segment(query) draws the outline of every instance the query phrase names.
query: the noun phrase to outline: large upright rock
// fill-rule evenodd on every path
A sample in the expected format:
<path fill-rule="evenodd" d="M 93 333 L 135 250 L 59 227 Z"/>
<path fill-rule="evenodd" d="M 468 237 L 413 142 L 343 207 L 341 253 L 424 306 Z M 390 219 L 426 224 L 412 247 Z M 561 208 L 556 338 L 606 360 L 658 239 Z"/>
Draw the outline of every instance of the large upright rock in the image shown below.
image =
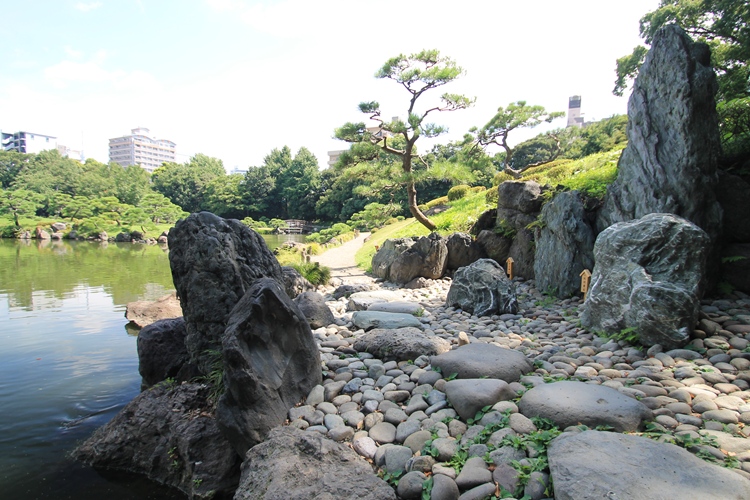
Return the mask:
<path fill-rule="evenodd" d="M 537 290 L 551 290 L 559 297 L 563 298 L 571 296 L 580 290 L 580 273 L 585 269 L 593 270 L 594 260 L 593 250 L 595 239 L 593 229 L 586 220 L 583 201 L 577 191 L 560 193 L 544 206 L 541 214 L 543 226 L 538 233 L 534 266 Z"/>
<path fill-rule="evenodd" d="M 318 350 L 308 323 L 303 314 L 285 293 L 278 282 L 269 278 L 261 278 L 256 281 L 231 312 L 222 344 L 223 376 L 226 391 L 219 401 L 216 414 L 218 424 L 238 453 L 243 456 L 248 449 L 262 441 L 270 429 L 283 423 L 289 409 L 302 400 L 323 378 Z"/>
<path fill-rule="evenodd" d="M 396 239 L 389 239 L 384 242 L 381 248 L 379 248 L 373 257 L 371 263 L 373 275 L 377 278 L 385 279 L 389 279 L 391 266 L 397 257 L 414 245 L 415 241 L 411 238 L 400 238 Z"/>
<path fill-rule="evenodd" d="M 389 279 L 395 283 L 406 283 L 417 277 L 432 279 L 441 278 L 445 272 L 448 253 L 447 247 L 444 239 L 436 233 L 431 233 L 430 235 L 421 237 L 409 248 L 397 257 L 390 266 Z"/>
<path fill-rule="evenodd" d="M 480 316 L 509 313 L 514 314 L 518 311 L 518 304 L 514 285 L 507 277 L 502 267 L 492 259 L 480 259 L 472 264 L 459 269 L 455 274 L 446 298 L 446 304 L 450 307 L 458 307 L 470 313 Z"/>
<path fill-rule="evenodd" d="M 454 270 L 469 265 L 479 259 L 488 257 L 481 246 L 477 242 L 472 239 L 471 235 L 464 233 L 452 233 L 446 240 L 446 245 L 448 252 L 446 265 L 447 269 Z"/>
<path fill-rule="evenodd" d="M 534 279 L 534 233 L 526 227 L 536 220 L 543 205 L 542 187 L 534 181 L 506 181 L 498 186 L 498 205 L 495 232 L 511 240 L 512 240 L 507 256 L 514 258 L 514 275 L 521 276 L 527 279 Z M 488 255 L 492 255 L 488 249 Z M 503 264 L 504 260 L 498 261 Z"/>
<path fill-rule="evenodd" d="M 582 325 L 590 330 L 616 334 L 631 328 L 643 345 L 660 344 L 668 349 L 680 347 L 688 343 L 698 316 L 699 302 L 704 289 L 706 256 L 710 245 L 708 236 L 700 228 L 686 220 L 671 214 L 650 214 L 638 220 L 618 223 L 606 229 L 596 240 L 594 251 L 596 263 L 591 280 L 591 287 L 581 315 Z"/>
<path fill-rule="evenodd" d="M 619 161 L 617 178 L 609 188 L 597 224 L 600 231 L 616 222 L 638 219 L 650 213 L 673 213 L 693 222 L 708 234 L 712 242 L 716 242 L 721 229 L 722 212 L 714 193 L 718 181 L 717 170 L 720 147 L 717 115 L 715 109 L 716 78 L 710 64 L 710 50 L 704 43 L 694 43 L 677 25 L 668 25 L 657 32 L 645 61 L 638 74 L 628 105 L 628 144 Z"/>
<path fill-rule="evenodd" d="M 181 303 L 187 329 L 186 344 L 191 359 L 205 374 L 211 370 L 211 358 L 205 354 L 207 350 L 216 349 L 220 346 L 230 313 L 255 280 L 262 277 L 270 277 L 283 284 L 281 267 L 261 236 L 237 220 L 223 219 L 208 212 L 195 213 L 180 221 L 169 232 L 170 252 L 169 256 L 174 285 Z"/>

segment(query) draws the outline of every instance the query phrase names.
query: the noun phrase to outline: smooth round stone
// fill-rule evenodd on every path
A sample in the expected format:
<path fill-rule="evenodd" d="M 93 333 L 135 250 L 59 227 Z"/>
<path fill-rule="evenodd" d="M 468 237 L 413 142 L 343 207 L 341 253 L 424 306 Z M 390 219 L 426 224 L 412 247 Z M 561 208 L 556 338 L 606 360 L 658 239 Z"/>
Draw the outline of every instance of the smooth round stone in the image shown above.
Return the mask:
<path fill-rule="evenodd" d="M 330 430 L 337 427 L 343 427 L 346 425 L 342 417 L 338 415 L 334 414 L 327 414 L 324 418 L 324 424 L 326 428 Z"/>
<path fill-rule="evenodd" d="M 466 462 L 460 473 L 456 478 L 455 482 L 461 490 L 466 490 L 492 481 L 492 473 L 487 469 L 487 465 L 481 457 L 471 457 Z"/>
<path fill-rule="evenodd" d="M 366 415 L 364 422 L 365 429 L 369 430 L 376 425 L 383 422 L 384 418 L 382 413 L 374 412 Z"/>
<path fill-rule="evenodd" d="M 363 403 L 362 409 L 363 413 L 372 413 L 378 410 L 379 402 L 375 400 L 370 400 Z"/>
<path fill-rule="evenodd" d="M 404 446 L 406 446 L 411 449 L 414 454 L 420 452 L 424 447 L 426 442 L 432 439 L 432 432 L 425 430 L 419 430 L 415 432 L 410 434 L 409 434 L 403 442 Z M 398 434 L 398 428 L 397 431 Z"/>
<path fill-rule="evenodd" d="M 395 440 L 400 443 L 402 443 L 412 434 L 420 430 L 421 428 L 421 423 L 416 420 L 406 420 L 396 424 L 397 425 L 396 432 Z M 386 421 L 389 421 L 387 414 L 386 416 Z"/>
<path fill-rule="evenodd" d="M 433 440 L 432 447 L 436 449 L 438 453 L 437 457 L 434 457 L 439 461 L 444 462 L 449 460 L 458 451 L 459 443 L 455 438 L 438 438 Z"/>
<path fill-rule="evenodd" d="M 725 410 L 710 410 L 702 413 L 702 417 L 704 421 L 709 420 L 714 420 L 719 422 L 723 424 L 734 424 L 738 423 L 738 413 L 732 410 Z"/>
<path fill-rule="evenodd" d="M 387 443 L 392 443 L 395 441 L 396 431 L 396 427 L 392 423 L 386 422 L 380 422 L 375 425 L 369 429 L 369 436 L 373 439 L 378 443 L 382 444 Z"/>
<path fill-rule="evenodd" d="M 374 440 L 368 436 L 364 436 L 366 437 L 354 438 L 352 442 L 352 449 L 360 455 L 366 458 L 371 459 L 374 457 L 377 450 L 377 446 Z"/>
<path fill-rule="evenodd" d="M 536 426 L 534 424 L 529 418 L 525 416 L 520 413 L 511 413 L 509 419 L 509 425 L 512 430 L 519 434 L 529 434 L 537 430 Z"/>
<path fill-rule="evenodd" d="M 716 410 L 719 408 L 713 401 L 709 400 L 700 400 L 702 401 L 697 401 L 693 403 L 692 408 L 693 412 L 699 413 L 703 413 L 707 411 Z"/>
<path fill-rule="evenodd" d="M 408 447 L 397 445 L 393 445 L 386 450 L 384 458 L 386 471 L 391 473 L 396 472 L 402 472 L 406 470 L 406 464 L 412 457 L 412 451 Z"/>
<path fill-rule="evenodd" d="M 433 485 L 430 500 L 454 500 L 458 499 L 460 494 L 459 489 L 454 480 L 455 476 L 455 471 L 454 474 L 454 479 L 444 474 L 435 472 L 435 468 L 433 468 Z M 452 471 L 452 468 L 447 468 Z"/>
<path fill-rule="evenodd" d="M 356 429 L 362 427 L 365 418 L 364 414 L 357 410 L 353 410 L 341 414 L 341 418 L 345 421 L 346 425 Z"/>
<path fill-rule="evenodd" d="M 675 418 L 665 415 L 658 415 L 655 419 L 656 422 L 669 429 L 673 429 L 677 427 L 679 423 Z"/>
<path fill-rule="evenodd" d="M 325 425 L 312 425 L 306 428 L 305 431 L 308 432 L 317 432 L 323 435 L 327 435 L 329 430 L 328 429 Z"/>
<path fill-rule="evenodd" d="M 363 401 L 367 401 L 372 400 L 379 401 L 377 402 L 383 401 L 384 398 L 382 393 L 380 391 L 374 390 L 367 390 L 363 392 Z"/>
<path fill-rule="evenodd" d="M 703 422 L 701 418 L 692 415 L 682 414 L 675 414 L 674 417 L 680 424 L 686 424 L 694 426 L 699 427 L 701 426 Z"/>
<path fill-rule="evenodd" d="M 335 441 L 340 442 L 345 441 L 352 438 L 354 434 L 354 429 L 348 426 L 342 427 L 337 427 L 329 429 L 327 436 L 331 439 Z"/>
<path fill-rule="evenodd" d="M 411 395 L 408 391 L 404 390 L 393 390 L 382 393 L 385 400 L 401 403 L 409 399 Z"/>
<path fill-rule="evenodd" d="M 405 500 L 417 500 L 422 498 L 422 494 L 423 484 L 426 479 L 426 477 L 424 473 L 420 471 L 410 471 L 400 478 L 398 483 L 397 490 L 398 497 Z"/>

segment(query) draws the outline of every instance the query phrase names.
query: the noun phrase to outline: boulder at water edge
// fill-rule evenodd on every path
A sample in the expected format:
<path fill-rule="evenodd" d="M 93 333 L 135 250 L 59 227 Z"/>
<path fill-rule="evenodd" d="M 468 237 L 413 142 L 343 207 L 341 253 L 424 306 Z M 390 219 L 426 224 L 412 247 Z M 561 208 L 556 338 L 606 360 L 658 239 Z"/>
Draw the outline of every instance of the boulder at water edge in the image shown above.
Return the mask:
<path fill-rule="evenodd" d="M 650 214 L 638 220 L 616 224 L 603 231 L 597 239 L 594 250 L 596 263 L 591 280 L 591 287 L 581 315 L 581 324 L 590 331 L 618 334 L 627 329 L 637 336 L 640 343 L 646 346 L 660 344 L 667 349 L 682 347 L 689 341 L 698 316 L 699 302 L 704 290 L 706 257 L 710 246 L 709 238 L 703 230 L 686 220 L 670 214 Z"/>
<path fill-rule="evenodd" d="M 289 409 L 304 399 L 313 387 L 321 383 L 322 375 L 318 350 L 305 317 L 283 290 L 277 280 L 262 278 L 257 280 L 231 312 L 222 344 L 223 376 L 226 391 L 219 401 L 216 414 L 219 426 L 241 456 L 251 447 L 262 441 L 270 429 L 284 422 Z"/>
<path fill-rule="evenodd" d="M 141 328 L 163 319 L 180 317 L 183 315 L 179 300 L 174 292 L 156 299 L 156 301 L 139 301 L 131 302 L 126 305 L 125 317 L 132 323 Z"/>
<path fill-rule="evenodd" d="M 180 372 L 189 361 L 189 356 L 185 344 L 186 329 L 183 317 L 159 320 L 147 326 L 140 331 L 137 338 L 137 346 L 139 362 L 139 372 L 143 380 L 143 386 L 149 387 L 170 378 L 176 379 L 180 382 L 190 377 L 179 377 Z"/>
<path fill-rule="evenodd" d="M 548 449 L 549 466 L 554 487 L 556 500 L 599 500 L 603 499 L 654 500 L 690 499 L 713 500 L 740 500 L 750 498 L 750 481 L 729 470 L 702 460 L 684 449 L 671 444 L 657 442 L 643 437 L 608 432 L 587 431 L 574 435 L 562 435 L 552 441 Z"/>
<path fill-rule="evenodd" d="M 179 221 L 169 232 L 170 253 L 169 257 L 173 280 L 183 311 L 187 330 L 186 345 L 192 361 L 206 374 L 211 370 L 212 358 L 205 353 L 219 348 L 230 313 L 256 279 L 263 277 L 270 277 L 281 283 L 283 279 L 280 266 L 261 236 L 237 220 L 221 218 L 208 212 L 199 212 Z"/>
<path fill-rule="evenodd" d="M 480 259 L 472 264 L 459 269 L 454 275 L 446 300 L 447 306 L 460 308 L 472 314 L 479 316 L 510 313 L 515 314 L 518 310 L 518 304 L 513 283 L 507 277 L 503 268 L 496 261 L 489 259 Z"/>
<path fill-rule="evenodd" d="M 374 474 L 372 466 L 358 456 L 351 448 L 335 442 L 315 432 L 305 432 L 292 427 L 280 427 L 271 431 L 266 441 L 252 448 L 247 454 L 243 463 L 240 484 L 235 495 L 235 500 L 277 499 L 334 500 L 347 499 L 370 500 L 396 500 L 396 494 L 390 486 Z"/>

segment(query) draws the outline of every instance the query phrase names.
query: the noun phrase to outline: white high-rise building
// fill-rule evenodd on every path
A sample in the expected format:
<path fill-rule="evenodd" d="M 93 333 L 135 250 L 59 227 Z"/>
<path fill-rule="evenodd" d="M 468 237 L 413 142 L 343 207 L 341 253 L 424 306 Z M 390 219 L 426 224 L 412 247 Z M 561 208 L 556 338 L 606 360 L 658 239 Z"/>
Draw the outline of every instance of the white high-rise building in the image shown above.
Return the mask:
<path fill-rule="evenodd" d="M 569 97 L 569 102 L 567 118 L 567 127 L 575 126 L 580 127 L 584 126 L 584 119 L 581 113 L 581 96 L 578 95 Z"/>
<path fill-rule="evenodd" d="M 139 165 L 151 173 L 165 162 L 176 162 L 176 144 L 168 140 L 149 137 L 149 128 L 139 127 L 131 130 L 131 135 L 115 138 L 109 140 L 109 158 L 111 162 L 115 162 L 122 166 Z"/>
<path fill-rule="evenodd" d="M 21 131 L 13 133 L 0 133 L 0 137 L 3 151 L 16 151 L 21 153 L 36 154 L 46 150 L 58 149 L 57 138 L 52 136 L 28 132 Z"/>

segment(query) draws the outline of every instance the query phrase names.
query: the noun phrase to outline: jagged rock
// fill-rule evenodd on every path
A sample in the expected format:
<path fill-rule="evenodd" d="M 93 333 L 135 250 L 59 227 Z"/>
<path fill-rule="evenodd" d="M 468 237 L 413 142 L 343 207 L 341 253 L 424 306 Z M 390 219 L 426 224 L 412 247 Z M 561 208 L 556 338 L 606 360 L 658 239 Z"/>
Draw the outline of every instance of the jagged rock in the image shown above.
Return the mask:
<path fill-rule="evenodd" d="M 722 226 L 722 213 L 714 193 L 718 180 L 717 172 L 720 144 L 715 99 L 717 85 L 714 73 L 710 65 L 710 51 L 706 44 L 693 42 L 679 26 L 671 24 L 658 31 L 633 86 L 633 92 L 628 103 L 628 143 L 619 161 L 617 178 L 609 187 L 596 224 L 600 231 L 614 223 L 640 218 L 651 213 L 672 213 L 687 219 L 706 231 L 712 242 L 716 241 Z"/>
<path fill-rule="evenodd" d="M 159 320 L 143 328 L 139 333 L 137 339 L 137 346 L 139 362 L 139 372 L 143 380 L 143 385 L 147 387 L 163 381 L 168 378 L 177 379 L 180 371 L 189 361 L 189 356 L 185 343 L 186 330 L 183 317 Z"/>
<path fill-rule="evenodd" d="M 729 470 L 702 460 L 684 449 L 671 444 L 663 443 L 639 436 L 595 431 L 586 431 L 572 435 L 562 435 L 552 441 L 548 449 L 549 466 L 557 500 L 583 500 L 620 499 L 639 500 L 689 498 L 712 500 L 738 500 L 750 498 L 750 481 Z"/>
<path fill-rule="evenodd" d="M 218 424 L 240 455 L 264 439 L 269 430 L 284 422 L 289 409 L 305 398 L 316 385 L 321 384 L 322 376 L 318 350 L 310 328 L 302 313 L 285 293 L 277 281 L 269 278 L 259 278 L 232 310 L 222 344 L 222 355 L 224 367 L 224 384 L 227 390 L 219 401 L 216 413 Z"/>
<path fill-rule="evenodd" d="M 315 432 L 304 432 L 292 427 L 279 427 L 271 431 L 267 440 L 251 449 L 247 454 L 243 463 L 240 485 L 235 494 L 235 500 L 278 499 L 288 498 L 329 500 L 350 499 L 373 500 L 396 500 L 396 494 L 390 486 L 374 474 L 372 467 L 348 447 L 330 440 Z"/>
<path fill-rule="evenodd" d="M 498 187 L 498 207 L 497 220 L 507 220 L 510 224 L 514 223 L 516 217 L 520 214 L 529 214 L 538 213 L 541 209 L 543 201 L 542 194 L 542 189 L 540 185 L 533 181 L 507 181 L 502 183 Z"/>
<path fill-rule="evenodd" d="M 514 275 L 530 279 L 534 279 L 534 234 L 526 227 L 536 221 L 543 203 L 542 188 L 539 184 L 533 181 L 506 181 L 498 186 L 498 205 L 495 229 L 494 230 L 502 236 L 511 241 L 507 256 L 495 255 L 485 248 L 490 256 L 503 265 L 509 256 L 514 259 Z"/>
<path fill-rule="evenodd" d="M 594 265 L 593 249 L 595 240 L 593 229 L 586 221 L 583 201 L 577 191 L 559 193 L 542 208 L 542 228 L 538 231 L 534 264 L 536 284 L 539 290 L 551 290 L 557 297 L 564 298 L 572 296 L 580 290 L 580 273 L 585 269 L 592 270 Z"/>
<path fill-rule="evenodd" d="M 447 307 L 458 307 L 470 313 L 480 316 L 509 313 L 514 314 L 518 311 L 518 304 L 513 283 L 507 277 L 502 267 L 492 259 L 480 259 L 474 263 L 458 270 L 454 276 L 446 300 Z"/>
<path fill-rule="evenodd" d="M 327 305 L 324 298 L 319 292 L 309 291 L 301 294 L 294 299 L 294 302 L 303 314 L 312 329 L 316 329 L 321 327 L 325 327 L 335 322 L 335 319 L 330 309 Z"/>
<path fill-rule="evenodd" d="M 377 358 L 400 361 L 416 359 L 423 355 L 431 356 L 450 351 L 452 345 L 446 340 L 434 335 L 429 335 L 414 327 L 407 327 L 403 328 L 393 329 L 376 328 L 357 338 L 353 347 L 359 352 L 368 352 Z"/>
<path fill-rule="evenodd" d="M 156 301 L 141 301 L 131 302 L 126 305 L 125 317 L 132 323 L 140 328 L 147 326 L 159 320 L 178 317 L 182 316 L 182 310 L 178 299 L 175 292 L 159 297 Z"/>
<path fill-rule="evenodd" d="M 482 213 L 477 220 L 472 226 L 468 232 L 473 235 L 478 235 L 481 231 L 486 230 L 490 230 L 494 228 L 496 223 L 497 211 L 496 209 L 491 209 Z"/>
<path fill-rule="evenodd" d="M 430 279 L 440 278 L 445 274 L 448 251 L 445 240 L 436 233 L 432 233 L 428 236 L 421 237 L 406 250 L 395 258 L 390 267 L 388 279 L 395 283 L 406 283 L 417 277 L 424 277 Z"/>
<path fill-rule="evenodd" d="M 342 285 L 336 288 L 332 294 L 333 298 L 337 300 L 343 297 L 349 298 L 353 294 L 359 292 L 363 292 L 371 290 L 371 286 L 367 284 L 348 284 Z"/>
<path fill-rule="evenodd" d="M 229 498 L 238 484 L 241 460 L 220 432 L 212 415 L 205 410 L 208 406 L 209 387 L 203 384 L 188 383 L 176 386 L 161 384 L 141 393 L 108 423 L 99 429 L 73 452 L 73 457 L 97 468 L 121 470 L 145 475 L 153 480 L 179 489 L 191 498 L 206 499 L 221 497 Z"/>
<path fill-rule="evenodd" d="M 731 287 L 746 293 L 750 293 L 750 243 L 737 243 L 726 246 L 722 252 L 722 263 L 721 265 L 722 279 L 728 283 Z"/>
<path fill-rule="evenodd" d="M 446 239 L 447 255 L 446 268 L 452 270 L 469 265 L 479 259 L 488 257 L 483 249 L 469 234 L 463 233 L 453 233 Z"/>
<path fill-rule="evenodd" d="M 411 238 L 401 238 L 397 239 L 389 239 L 384 242 L 381 248 L 377 250 L 371 261 L 372 273 L 376 278 L 380 278 L 386 280 L 390 278 L 390 269 L 392 264 L 396 259 L 400 255 L 414 245 L 415 241 Z"/>
<path fill-rule="evenodd" d="M 685 219 L 669 214 L 650 214 L 638 220 L 619 223 L 609 227 L 597 237 L 594 251 L 596 263 L 593 271 L 590 290 L 581 315 L 582 325 L 589 330 L 615 334 L 631 327 L 645 347 L 660 343 L 666 350 L 681 347 L 688 342 L 696 322 L 705 281 L 704 270 L 710 242 L 705 232 Z"/>
<path fill-rule="evenodd" d="M 472 343 L 431 358 L 431 365 L 440 369 L 441 373 L 447 376 L 454 374 L 460 379 L 478 379 L 483 377 L 503 380 L 509 383 L 518 381 L 521 376 L 532 370 L 532 365 L 521 352 L 483 343 Z"/>
<path fill-rule="evenodd" d="M 535 240 L 533 232 L 525 227 L 522 227 L 517 230 L 511 246 L 508 253 L 514 259 L 513 272 L 514 277 L 520 276 L 526 279 L 535 279 L 534 269 L 535 257 Z"/>
<path fill-rule="evenodd" d="M 313 291 L 315 290 L 315 286 L 313 285 L 294 268 L 289 266 L 281 266 L 282 275 L 282 279 L 285 291 L 290 298 L 295 298 L 304 292 Z"/>
<path fill-rule="evenodd" d="M 180 221 L 169 231 L 170 252 L 169 257 L 174 284 L 181 302 L 187 329 L 186 344 L 193 363 L 197 364 L 204 373 L 211 371 L 212 359 L 204 354 L 209 350 L 219 348 L 230 313 L 256 279 L 263 277 L 270 277 L 281 283 L 283 282 L 280 266 L 260 235 L 237 220 L 221 218 L 208 212 L 195 213 Z"/>
<path fill-rule="evenodd" d="M 582 424 L 592 427 L 603 425 L 611 426 L 616 432 L 630 432 L 638 430 L 644 421 L 653 418 L 651 410 L 638 400 L 625 395 L 610 387 L 571 381 L 562 381 L 554 383 L 541 384 L 527 391 L 521 398 L 518 404 L 519 411 L 529 418 L 537 416 L 549 419 L 561 428 Z"/>
<path fill-rule="evenodd" d="M 421 321 L 411 314 L 376 311 L 366 311 L 357 311 L 352 314 L 352 322 L 357 328 L 361 328 L 367 330 L 378 328 L 395 329 L 408 327 L 423 328 Z"/>

